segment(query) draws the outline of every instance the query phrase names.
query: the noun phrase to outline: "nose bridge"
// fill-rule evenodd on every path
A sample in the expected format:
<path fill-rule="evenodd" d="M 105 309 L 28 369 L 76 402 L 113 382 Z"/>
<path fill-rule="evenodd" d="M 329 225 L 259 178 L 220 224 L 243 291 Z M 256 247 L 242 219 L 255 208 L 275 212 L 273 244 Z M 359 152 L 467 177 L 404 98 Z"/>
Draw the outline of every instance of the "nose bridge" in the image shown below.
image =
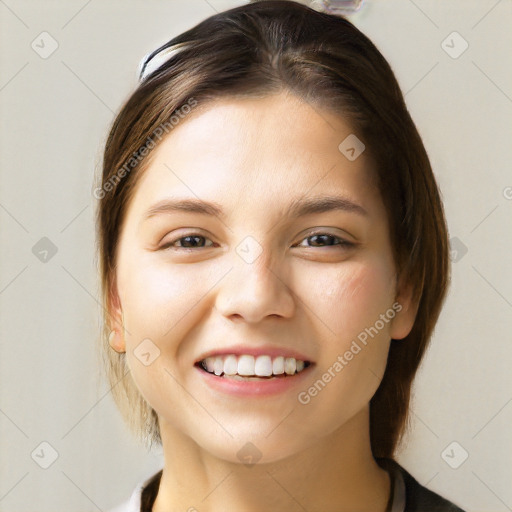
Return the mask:
<path fill-rule="evenodd" d="M 289 317 L 293 314 L 295 303 L 291 291 L 273 261 L 272 255 L 268 249 L 264 249 L 253 237 L 246 237 L 232 252 L 232 258 L 233 268 L 222 285 L 217 296 L 216 307 L 226 317 L 241 317 L 250 322 L 259 322 L 267 316 L 276 316 Z"/>
<path fill-rule="evenodd" d="M 241 250 L 237 252 L 236 257 L 242 261 L 237 261 L 235 265 L 239 267 L 240 271 L 239 275 L 242 280 L 247 282 L 247 288 L 257 290 L 269 290 L 277 284 L 274 282 L 279 280 L 276 274 L 280 271 L 272 261 L 272 256 L 269 249 L 263 250 L 256 256 L 252 254 L 255 259 L 245 259 L 245 256 L 240 255 Z"/>

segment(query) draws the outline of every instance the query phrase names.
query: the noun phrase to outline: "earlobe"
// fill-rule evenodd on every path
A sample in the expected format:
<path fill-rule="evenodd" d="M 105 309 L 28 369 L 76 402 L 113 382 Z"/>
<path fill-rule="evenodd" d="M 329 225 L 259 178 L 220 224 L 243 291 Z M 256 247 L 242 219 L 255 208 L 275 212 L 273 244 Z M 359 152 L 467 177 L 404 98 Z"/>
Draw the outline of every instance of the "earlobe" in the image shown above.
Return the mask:
<path fill-rule="evenodd" d="M 111 329 L 109 336 L 109 344 L 113 350 L 119 353 L 122 353 L 126 352 L 124 337 L 124 317 L 119 297 L 117 291 L 117 287 L 114 279 L 109 289 L 109 298 L 107 307 L 109 316 L 109 325 Z"/>
<path fill-rule="evenodd" d="M 123 335 L 119 333 L 117 329 L 115 329 L 110 332 L 109 339 L 109 344 L 113 350 L 119 353 L 123 353 L 126 352 Z"/>
<path fill-rule="evenodd" d="M 418 307 L 418 301 L 414 300 L 413 288 L 411 284 L 406 284 L 401 286 L 395 299 L 395 303 L 392 307 L 396 310 L 396 314 L 392 321 L 390 334 L 392 339 L 398 340 L 407 337 L 412 329 L 416 318 Z"/>

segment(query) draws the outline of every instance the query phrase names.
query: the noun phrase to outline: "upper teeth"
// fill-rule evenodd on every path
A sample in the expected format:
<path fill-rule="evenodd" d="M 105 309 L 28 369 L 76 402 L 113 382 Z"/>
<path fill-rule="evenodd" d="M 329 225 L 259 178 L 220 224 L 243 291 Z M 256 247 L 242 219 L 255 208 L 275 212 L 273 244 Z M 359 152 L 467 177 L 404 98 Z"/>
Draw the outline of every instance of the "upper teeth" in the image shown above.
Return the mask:
<path fill-rule="evenodd" d="M 242 355 L 238 356 L 232 354 L 228 355 L 209 357 L 201 361 L 202 367 L 209 372 L 219 376 L 223 374 L 228 375 L 252 376 L 265 377 L 283 374 L 291 375 L 302 371 L 305 366 L 305 361 L 295 359 L 281 356 L 273 357 L 266 355 L 261 355 L 257 357 L 250 355 Z"/>

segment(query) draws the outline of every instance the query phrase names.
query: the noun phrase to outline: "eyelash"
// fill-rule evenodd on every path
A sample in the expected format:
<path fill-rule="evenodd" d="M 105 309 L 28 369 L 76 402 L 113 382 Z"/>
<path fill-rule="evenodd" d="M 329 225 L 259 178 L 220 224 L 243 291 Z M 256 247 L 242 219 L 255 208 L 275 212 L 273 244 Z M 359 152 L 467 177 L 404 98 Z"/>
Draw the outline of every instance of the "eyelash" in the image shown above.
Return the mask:
<path fill-rule="evenodd" d="M 192 250 L 208 248 L 213 246 L 203 247 L 172 247 L 175 243 L 183 240 L 187 238 L 195 238 L 195 237 L 204 239 L 209 241 L 209 238 L 200 234 L 196 233 L 192 233 L 178 238 L 173 241 L 166 244 L 161 247 L 162 250 Z M 329 237 L 338 241 L 340 243 L 335 243 L 331 245 L 321 246 L 319 248 L 328 247 L 332 247 L 349 248 L 354 246 L 355 244 L 334 235 L 328 233 L 320 232 L 310 234 L 302 240 L 306 240 L 317 236 L 325 236 Z M 311 248 L 315 248 L 315 246 L 305 246 Z"/>

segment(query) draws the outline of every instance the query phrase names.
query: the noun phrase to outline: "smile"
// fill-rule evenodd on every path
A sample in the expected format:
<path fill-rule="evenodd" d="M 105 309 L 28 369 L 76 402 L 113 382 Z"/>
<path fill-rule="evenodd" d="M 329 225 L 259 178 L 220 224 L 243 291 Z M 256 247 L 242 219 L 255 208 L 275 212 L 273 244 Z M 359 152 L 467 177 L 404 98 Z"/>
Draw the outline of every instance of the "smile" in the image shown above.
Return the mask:
<path fill-rule="evenodd" d="M 294 375 L 301 372 L 310 365 L 310 362 L 291 357 L 263 355 L 255 356 L 247 354 L 238 355 L 230 354 L 208 357 L 198 362 L 198 366 L 205 371 L 216 376 L 238 380 L 256 380 L 263 379 L 282 378 Z"/>

